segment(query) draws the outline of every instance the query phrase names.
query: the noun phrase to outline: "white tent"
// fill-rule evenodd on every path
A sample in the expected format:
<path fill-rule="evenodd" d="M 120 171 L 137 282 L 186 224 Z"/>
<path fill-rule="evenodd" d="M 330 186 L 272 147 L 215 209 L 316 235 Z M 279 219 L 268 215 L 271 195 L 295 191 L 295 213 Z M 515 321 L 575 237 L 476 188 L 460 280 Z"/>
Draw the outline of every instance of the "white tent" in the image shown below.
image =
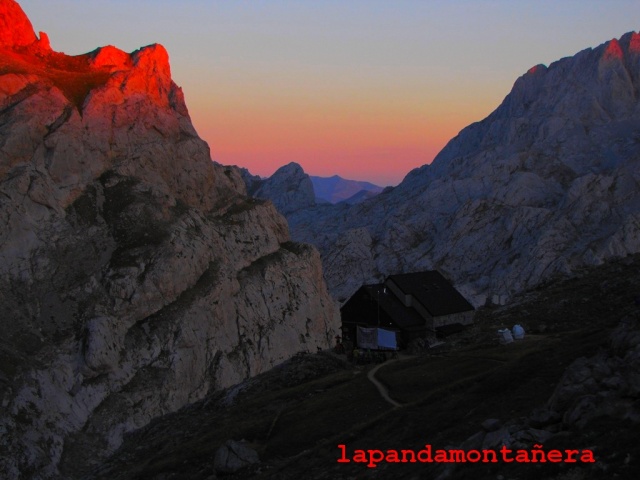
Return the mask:
<path fill-rule="evenodd" d="M 396 350 L 397 348 L 396 332 L 379 328 L 369 328 L 357 327 L 357 347 L 364 349 L 371 349 L 375 350 L 380 349 L 389 349 Z"/>
<path fill-rule="evenodd" d="M 523 339 L 525 335 L 525 331 L 523 327 L 521 325 L 517 324 L 513 326 L 512 330 L 512 334 L 514 338 L 514 339 L 518 340 Z"/>
<path fill-rule="evenodd" d="M 502 329 L 497 331 L 498 335 L 499 341 L 502 344 L 508 344 L 513 342 L 514 340 L 510 330 L 508 329 Z"/>

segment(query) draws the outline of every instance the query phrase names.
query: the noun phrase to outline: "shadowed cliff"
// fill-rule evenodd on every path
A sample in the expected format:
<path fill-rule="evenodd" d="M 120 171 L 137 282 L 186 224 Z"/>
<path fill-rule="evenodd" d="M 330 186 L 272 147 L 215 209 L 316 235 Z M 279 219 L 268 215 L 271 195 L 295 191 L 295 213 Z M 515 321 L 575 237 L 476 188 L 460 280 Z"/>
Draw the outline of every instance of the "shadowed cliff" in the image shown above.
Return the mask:
<path fill-rule="evenodd" d="M 124 434 L 204 396 L 271 368 L 299 351 L 328 347 L 337 327 L 338 312 L 325 287 L 318 253 L 311 246 L 290 242 L 287 224 L 270 202 L 249 199 L 238 171 L 211 163 L 207 144 L 198 137 L 190 120 L 181 89 L 172 81 L 167 52 L 160 45 L 147 46 L 130 54 L 109 46 L 75 58 L 51 50 L 45 33 L 37 38 L 27 17 L 14 0 L 0 0 L 0 330 L 0 424 L 4 427 L 0 441 L 0 470 L 9 478 L 77 477 L 120 445 Z"/>

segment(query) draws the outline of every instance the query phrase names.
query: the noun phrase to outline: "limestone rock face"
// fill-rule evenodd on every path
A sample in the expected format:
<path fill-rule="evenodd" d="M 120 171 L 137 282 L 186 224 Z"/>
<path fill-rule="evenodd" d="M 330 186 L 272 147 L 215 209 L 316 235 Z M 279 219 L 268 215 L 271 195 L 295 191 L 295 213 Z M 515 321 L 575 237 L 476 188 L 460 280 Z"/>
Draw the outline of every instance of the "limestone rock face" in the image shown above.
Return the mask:
<path fill-rule="evenodd" d="M 640 44 L 640 34 L 632 33 L 546 66 L 536 66 L 516 81 L 512 91 L 489 117 L 462 130 L 431 163 L 409 173 L 400 185 L 349 209 L 320 206 L 288 214 L 293 239 L 315 243 L 321 251 L 329 289 L 338 300 L 345 301 L 361 284 L 376 281 L 389 274 L 437 268 L 453 281 L 464 295 L 477 306 L 492 298 L 504 299 L 555 274 L 565 274 L 580 266 L 600 264 L 604 259 L 640 252 Z"/>
<path fill-rule="evenodd" d="M 271 200 L 274 204 L 279 212 L 286 215 L 302 209 L 306 209 L 315 205 L 315 197 L 313 185 L 311 179 L 304 171 L 300 165 L 293 162 L 280 168 L 269 178 L 261 181 L 249 175 L 245 175 L 245 181 L 247 184 L 249 194 L 259 198 Z"/>
<path fill-rule="evenodd" d="M 313 247 L 291 242 L 286 221 L 269 202 L 248 198 L 238 170 L 211 163 L 208 146 L 196 135 L 180 89 L 172 80 L 166 50 L 156 44 L 129 54 L 109 46 L 75 58 L 47 50 L 28 31 L 15 1 L 0 0 L 0 259 L 0 470 L 6 478 L 77 478 L 120 445 L 123 435 L 212 392 L 264 371 L 301 351 L 328 347 L 338 327 L 339 313 L 325 286 L 318 252 Z M 10 35 L 15 26 L 23 33 Z"/>

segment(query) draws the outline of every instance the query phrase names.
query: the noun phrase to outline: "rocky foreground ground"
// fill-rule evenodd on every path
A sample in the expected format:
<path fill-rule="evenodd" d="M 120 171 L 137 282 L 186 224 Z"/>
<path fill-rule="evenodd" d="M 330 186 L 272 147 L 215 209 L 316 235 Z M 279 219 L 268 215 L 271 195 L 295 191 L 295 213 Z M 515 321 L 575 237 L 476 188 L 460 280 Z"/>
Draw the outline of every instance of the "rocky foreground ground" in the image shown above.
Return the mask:
<path fill-rule="evenodd" d="M 210 479 L 214 478 L 331 479 L 374 478 L 407 479 L 429 478 L 554 479 L 635 478 L 640 471 L 640 446 L 637 441 L 640 385 L 640 288 L 640 257 L 629 257 L 624 260 L 580 271 L 573 279 L 557 279 L 517 298 L 511 305 L 479 310 L 475 326 L 446 340 L 440 348 L 383 366 L 376 375 L 402 407 L 396 409 L 384 400 L 365 374 L 372 366 L 353 366 L 342 357 L 327 353 L 299 355 L 275 369 L 156 422 L 127 438 L 120 452 L 86 478 L 133 479 Z M 593 452 L 595 463 L 572 463 L 420 464 L 389 464 L 381 461 L 374 469 L 360 463 L 338 463 L 343 445 L 351 459 L 357 450 L 420 449 L 430 443 L 434 449 L 499 449 L 502 444 L 514 449 L 531 449 L 540 444 L 545 451 L 575 449 Z M 229 441 L 240 442 L 260 460 L 230 474 L 220 462 L 220 447 Z M 518 323 L 528 331 L 525 340 L 508 345 L 498 344 L 496 330 Z"/>

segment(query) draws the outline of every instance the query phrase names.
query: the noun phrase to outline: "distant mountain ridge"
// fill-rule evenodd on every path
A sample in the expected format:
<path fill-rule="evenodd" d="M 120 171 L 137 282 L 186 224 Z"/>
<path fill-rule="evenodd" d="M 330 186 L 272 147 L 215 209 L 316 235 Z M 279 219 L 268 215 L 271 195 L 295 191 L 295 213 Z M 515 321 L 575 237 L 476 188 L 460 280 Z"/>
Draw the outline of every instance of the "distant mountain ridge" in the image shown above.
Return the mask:
<path fill-rule="evenodd" d="M 334 204 L 343 201 L 351 199 L 350 203 L 358 203 L 358 198 L 369 198 L 381 192 L 384 188 L 369 182 L 345 179 L 337 175 L 329 177 L 310 176 L 315 193 L 316 198 Z M 369 195 L 360 192 L 369 192 Z M 360 197 L 355 197 L 358 193 Z"/>
<path fill-rule="evenodd" d="M 313 186 L 311 180 L 299 164 L 292 162 L 279 168 L 271 177 L 263 178 L 252 174 L 245 168 L 240 169 L 240 174 L 246 186 L 248 194 L 254 197 L 272 201 L 276 208 L 281 214 L 286 215 L 298 210 L 315 206 L 315 198 Z"/>
<path fill-rule="evenodd" d="M 271 200 L 281 214 L 287 216 L 297 211 L 312 208 L 317 205 L 342 203 L 347 204 L 356 204 L 374 197 L 381 192 L 382 188 L 368 182 L 346 180 L 336 175 L 328 178 L 309 176 L 298 163 L 292 162 L 281 167 L 271 177 L 263 178 L 252 174 L 245 168 L 240 168 L 239 173 L 245 184 L 248 194 L 257 198 Z M 317 193 L 319 188 L 322 196 Z"/>
<path fill-rule="evenodd" d="M 375 197 L 381 192 L 366 190 L 360 190 L 355 194 L 348 198 L 337 203 L 352 205 L 360 203 Z"/>
<path fill-rule="evenodd" d="M 584 265 L 596 265 L 611 257 L 619 257 L 640 251 L 640 35 L 633 32 L 547 66 L 538 65 L 519 78 L 500 106 L 485 119 L 469 126 L 447 144 L 432 163 L 411 171 L 401 184 L 364 203 L 349 207 L 300 210 L 287 217 L 294 238 L 314 243 L 322 252 L 324 273 L 333 296 L 343 302 L 361 285 L 379 280 L 389 274 L 429 269 L 441 270 L 476 306 L 487 301 L 502 303 L 506 298 L 557 274 L 567 274 Z"/>

